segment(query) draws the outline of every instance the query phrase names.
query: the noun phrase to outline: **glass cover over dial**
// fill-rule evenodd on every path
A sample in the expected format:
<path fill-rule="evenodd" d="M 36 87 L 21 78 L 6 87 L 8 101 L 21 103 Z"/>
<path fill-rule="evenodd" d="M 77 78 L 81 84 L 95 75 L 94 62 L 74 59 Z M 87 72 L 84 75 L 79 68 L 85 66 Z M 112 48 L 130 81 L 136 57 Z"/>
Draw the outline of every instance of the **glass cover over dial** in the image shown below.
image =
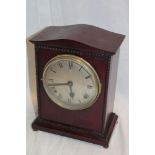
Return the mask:
<path fill-rule="evenodd" d="M 43 85 L 46 92 L 48 96 L 53 102 L 62 107 L 66 109 L 74 110 L 78 110 L 85 109 L 91 106 L 97 99 L 99 95 L 101 87 L 100 81 L 98 76 L 96 72 L 92 66 L 87 62 L 83 59 L 77 56 L 69 55 L 58 55 L 50 60 L 46 65 L 43 72 Z"/>

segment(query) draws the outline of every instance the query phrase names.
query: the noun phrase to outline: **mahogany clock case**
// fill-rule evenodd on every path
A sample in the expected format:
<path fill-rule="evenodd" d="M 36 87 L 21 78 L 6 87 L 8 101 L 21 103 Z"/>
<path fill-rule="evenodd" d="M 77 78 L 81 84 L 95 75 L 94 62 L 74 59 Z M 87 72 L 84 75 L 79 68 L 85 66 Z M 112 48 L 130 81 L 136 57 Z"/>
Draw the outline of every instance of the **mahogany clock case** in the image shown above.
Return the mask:
<path fill-rule="evenodd" d="M 124 38 L 125 36 L 109 32 L 110 34 L 107 33 L 107 31 L 102 30 L 102 37 L 98 29 L 88 25 L 83 25 L 79 25 L 56 27 L 49 27 L 44 30 L 30 40 L 35 45 L 36 71 L 37 90 L 38 106 L 38 116 L 32 124 L 32 128 L 35 130 L 40 130 L 45 131 L 83 140 L 94 143 L 99 144 L 105 147 L 108 147 L 110 138 L 118 116 L 113 113 L 113 103 L 107 103 L 109 82 L 110 67 L 112 62 L 112 58 L 114 54 L 115 54 Z M 54 57 L 62 54 L 69 54 L 73 55 L 78 56 L 89 62 L 96 71 L 99 77 L 102 84 L 101 93 L 95 104 L 90 107 L 86 109 L 80 110 L 68 110 L 60 107 L 53 102 L 47 95 L 43 87 L 42 76 L 44 67 L 49 60 Z M 103 39 L 105 42 L 105 38 L 108 38 L 108 42 L 105 46 L 101 45 Z M 90 39 L 91 32 L 95 34 L 94 39 Z M 97 40 L 101 40 L 101 43 L 98 43 Z M 94 40 L 97 42 L 95 45 Z M 111 47 L 109 46 L 111 41 Z M 114 95 L 110 97 L 114 98 Z M 105 49 L 108 50 L 110 51 L 105 51 Z"/>

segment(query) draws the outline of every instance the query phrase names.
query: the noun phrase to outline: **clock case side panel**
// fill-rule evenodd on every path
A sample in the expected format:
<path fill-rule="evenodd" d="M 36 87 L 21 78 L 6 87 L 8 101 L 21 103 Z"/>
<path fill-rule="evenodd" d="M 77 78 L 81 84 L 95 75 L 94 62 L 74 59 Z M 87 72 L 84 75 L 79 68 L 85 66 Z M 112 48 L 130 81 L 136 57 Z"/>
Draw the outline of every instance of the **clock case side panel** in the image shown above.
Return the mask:
<path fill-rule="evenodd" d="M 33 107 L 35 114 L 36 115 L 38 115 L 38 104 L 37 91 L 37 87 L 36 74 L 37 76 L 36 69 L 35 53 L 35 48 L 34 44 L 33 44 L 27 40 L 26 42 L 27 50 L 27 59 L 28 65 L 27 63 L 28 75 L 28 79 L 29 91 Z"/>
<path fill-rule="evenodd" d="M 107 84 L 106 99 L 106 106 L 104 110 L 105 110 L 105 113 L 103 127 L 103 133 L 106 130 L 108 122 L 110 116 L 113 112 L 114 105 L 115 95 L 116 86 L 117 76 L 118 66 L 119 58 L 120 50 L 118 49 L 115 55 L 111 56 L 111 60 L 109 61 L 109 65 L 107 72 L 108 72 L 107 75 L 108 76 L 107 79 L 108 79 Z"/>
<path fill-rule="evenodd" d="M 37 93 L 38 107 L 38 116 L 42 115 L 41 114 L 41 107 L 40 98 L 39 93 L 40 95 L 39 91 L 40 93 L 39 83 L 39 79 L 40 81 L 39 77 L 38 73 L 39 75 L 39 67 L 38 69 L 39 65 L 39 64 L 38 60 L 39 62 L 38 55 L 39 50 L 36 45 L 35 46 L 35 59 L 36 73 L 36 87 Z"/>

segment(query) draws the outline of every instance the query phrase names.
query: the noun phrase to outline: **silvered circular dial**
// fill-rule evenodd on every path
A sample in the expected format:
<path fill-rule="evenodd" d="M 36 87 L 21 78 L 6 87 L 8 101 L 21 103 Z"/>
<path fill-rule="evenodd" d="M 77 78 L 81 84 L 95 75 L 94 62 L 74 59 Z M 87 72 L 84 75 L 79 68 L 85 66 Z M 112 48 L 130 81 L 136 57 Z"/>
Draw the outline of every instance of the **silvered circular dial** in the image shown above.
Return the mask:
<path fill-rule="evenodd" d="M 99 95 L 100 89 L 100 81 L 98 76 L 96 72 L 90 64 L 81 58 L 76 56 L 70 55 L 58 55 L 50 60 L 46 65 L 44 69 L 43 76 L 43 85 L 47 94 L 51 100 L 52 100 L 58 105 L 64 108 L 72 110 L 78 110 L 87 108 L 91 106 L 96 100 Z"/>

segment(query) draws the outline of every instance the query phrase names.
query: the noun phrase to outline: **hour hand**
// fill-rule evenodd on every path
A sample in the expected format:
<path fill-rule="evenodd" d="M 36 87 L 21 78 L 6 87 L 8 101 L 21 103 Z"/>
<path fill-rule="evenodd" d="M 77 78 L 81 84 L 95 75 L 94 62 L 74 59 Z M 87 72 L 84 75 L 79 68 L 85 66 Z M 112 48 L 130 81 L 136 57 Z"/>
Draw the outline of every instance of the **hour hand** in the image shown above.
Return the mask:
<path fill-rule="evenodd" d="M 70 96 L 72 99 L 75 95 L 73 92 L 70 92 Z"/>
<path fill-rule="evenodd" d="M 69 94 L 72 99 L 75 95 L 73 92 L 72 88 L 73 84 L 71 81 L 69 84 L 70 94 Z"/>

